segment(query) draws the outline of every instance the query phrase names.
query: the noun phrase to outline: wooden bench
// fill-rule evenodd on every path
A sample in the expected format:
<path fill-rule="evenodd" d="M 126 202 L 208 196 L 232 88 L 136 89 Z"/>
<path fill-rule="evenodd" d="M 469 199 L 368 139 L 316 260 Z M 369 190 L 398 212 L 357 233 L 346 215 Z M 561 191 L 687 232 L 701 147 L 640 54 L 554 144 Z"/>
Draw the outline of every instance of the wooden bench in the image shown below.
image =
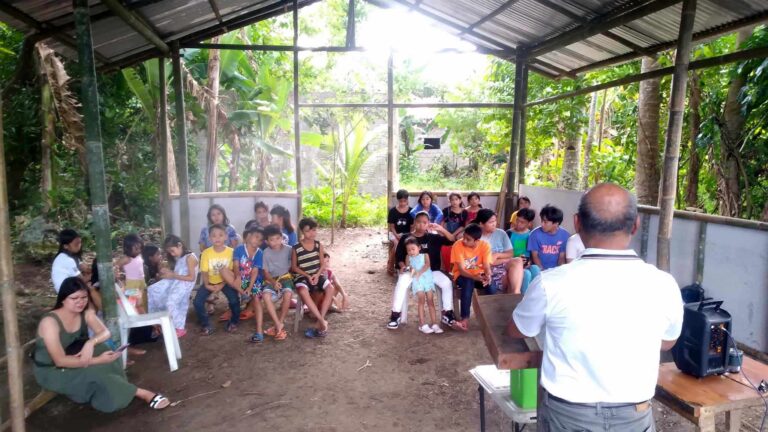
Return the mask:
<path fill-rule="evenodd" d="M 697 378 L 681 372 L 673 362 L 660 364 L 655 399 L 695 424 L 700 432 L 715 432 L 715 416 L 720 413 L 726 413 L 726 426 L 730 432 L 738 431 L 741 424 L 741 411 L 746 408 L 764 406 L 763 399 L 747 381 L 744 374 L 757 386 L 763 378 L 768 380 L 768 366 L 745 356 L 743 360 L 742 373 L 710 376 L 702 378 Z"/>

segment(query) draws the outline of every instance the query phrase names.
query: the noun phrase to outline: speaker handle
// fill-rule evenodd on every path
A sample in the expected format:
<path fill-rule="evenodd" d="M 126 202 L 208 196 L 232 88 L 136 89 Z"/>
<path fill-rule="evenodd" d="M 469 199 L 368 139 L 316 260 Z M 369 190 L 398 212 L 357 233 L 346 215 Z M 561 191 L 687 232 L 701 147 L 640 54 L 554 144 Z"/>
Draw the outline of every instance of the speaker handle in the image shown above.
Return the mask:
<path fill-rule="evenodd" d="M 709 300 L 701 301 L 698 307 L 698 311 L 701 311 L 706 308 L 707 309 L 713 309 L 717 312 L 719 310 L 723 302 L 722 300 L 713 300 Z"/>

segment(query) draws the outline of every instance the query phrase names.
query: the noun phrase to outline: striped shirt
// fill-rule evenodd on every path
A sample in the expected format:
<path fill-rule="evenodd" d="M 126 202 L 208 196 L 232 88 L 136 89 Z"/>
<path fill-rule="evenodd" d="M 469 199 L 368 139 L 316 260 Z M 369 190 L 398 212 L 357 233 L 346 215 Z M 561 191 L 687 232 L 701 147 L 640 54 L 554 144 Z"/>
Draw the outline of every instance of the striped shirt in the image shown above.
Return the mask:
<path fill-rule="evenodd" d="M 292 247 L 296 254 L 298 267 L 305 272 L 311 275 L 315 274 L 321 268 L 320 255 L 320 244 L 318 241 L 314 241 L 313 249 L 306 249 L 300 241 Z"/>

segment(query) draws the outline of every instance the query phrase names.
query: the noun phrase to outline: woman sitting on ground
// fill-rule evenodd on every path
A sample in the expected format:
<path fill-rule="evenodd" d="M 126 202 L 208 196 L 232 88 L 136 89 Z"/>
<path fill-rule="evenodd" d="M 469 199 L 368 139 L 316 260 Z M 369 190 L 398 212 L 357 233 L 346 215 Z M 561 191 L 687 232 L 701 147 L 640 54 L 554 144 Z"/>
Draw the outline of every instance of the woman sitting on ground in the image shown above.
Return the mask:
<path fill-rule="evenodd" d="M 80 277 L 69 277 L 62 282 L 54 309 L 43 316 L 38 327 L 35 347 L 32 355 L 35 377 L 41 388 L 64 395 L 78 403 L 89 403 L 98 411 L 113 412 L 128 406 L 134 397 L 144 400 L 152 409 L 164 409 L 171 403 L 161 394 L 137 387 L 128 382 L 121 364 L 117 361 L 121 354 L 111 350 L 103 343 L 110 340 L 110 332 L 99 319 L 92 308 L 88 308 L 89 298 L 87 287 Z M 88 338 L 89 328 L 94 337 Z"/>

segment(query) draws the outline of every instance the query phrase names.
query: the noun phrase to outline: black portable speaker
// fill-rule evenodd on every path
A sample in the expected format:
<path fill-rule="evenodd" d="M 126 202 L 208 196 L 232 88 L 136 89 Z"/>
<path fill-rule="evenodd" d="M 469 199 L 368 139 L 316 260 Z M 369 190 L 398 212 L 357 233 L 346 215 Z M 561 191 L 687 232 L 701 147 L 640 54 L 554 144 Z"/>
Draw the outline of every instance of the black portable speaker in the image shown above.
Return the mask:
<path fill-rule="evenodd" d="M 709 300 L 696 303 L 689 303 L 684 305 L 684 317 L 681 335 L 673 349 L 673 355 L 676 366 L 682 371 L 697 377 L 703 377 L 726 372 L 728 356 L 728 340 L 727 335 L 722 329 L 731 332 L 731 315 L 726 311 L 721 309 L 722 301 Z"/>

